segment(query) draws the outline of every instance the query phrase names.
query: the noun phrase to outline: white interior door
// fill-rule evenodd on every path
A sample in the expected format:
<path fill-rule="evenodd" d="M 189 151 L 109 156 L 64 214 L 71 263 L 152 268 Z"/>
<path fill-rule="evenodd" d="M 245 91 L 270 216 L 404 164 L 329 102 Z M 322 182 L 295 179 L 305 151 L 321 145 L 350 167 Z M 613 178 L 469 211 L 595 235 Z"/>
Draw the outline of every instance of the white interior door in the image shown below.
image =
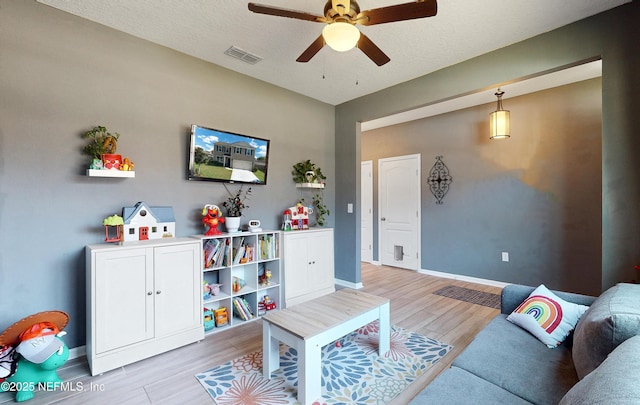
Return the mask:
<path fill-rule="evenodd" d="M 365 161 L 361 163 L 361 261 L 369 262 L 373 262 L 373 172 L 373 161 Z"/>
<path fill-rule="evenodd" d="M 420 209 L 421 205 L 420 198 L 421 189 L 420 184 L 420 154 L 380 159 L 378 173 L 379 185 L 378 189 L 379 207 L 379 255 L 382 264 L 414 270 L 418 270 L 420 261 L 420 228 L 421 218 Z"/>

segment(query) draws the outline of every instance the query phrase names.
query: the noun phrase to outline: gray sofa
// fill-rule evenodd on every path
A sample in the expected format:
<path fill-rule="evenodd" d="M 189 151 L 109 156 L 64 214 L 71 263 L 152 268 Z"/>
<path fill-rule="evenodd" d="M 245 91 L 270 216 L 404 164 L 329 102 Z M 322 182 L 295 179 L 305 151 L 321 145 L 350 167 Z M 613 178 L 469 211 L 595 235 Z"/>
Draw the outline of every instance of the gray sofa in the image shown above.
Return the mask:
<path fill-rule="evenodd" d="M 453 362 L 450 368 L 446 370 L 413 399 L 412 404 L 563 404 L 640 404 L 640 335 L 640 319 L 640 285 L 618 284 L 597 297 L 553 291 L 558 297 L 573 303 L 590 306 L 580 319 L 573 334 L 558 347 L 551 349 L 525 330 L 505 319 L 536 288 L 522 285 L 509 285 L 502 290 L 501 313 L 488 324 Z"/>

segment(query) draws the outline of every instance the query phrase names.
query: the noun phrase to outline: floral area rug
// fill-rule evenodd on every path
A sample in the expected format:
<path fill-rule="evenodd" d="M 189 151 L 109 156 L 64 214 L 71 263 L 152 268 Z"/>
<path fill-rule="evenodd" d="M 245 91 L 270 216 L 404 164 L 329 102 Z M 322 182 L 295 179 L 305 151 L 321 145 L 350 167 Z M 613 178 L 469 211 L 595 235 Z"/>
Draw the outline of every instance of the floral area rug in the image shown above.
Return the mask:
<path fill-rule="evenodd" d="M 390 350 L 383 358 L 378 355 L 378 323 L 375 321 L 322 348 L 322 397 L 313 404 L 385 404 L 394 398 L 418 377 L 450 351 L 454 347 L 392 325 L 391 331 Z M 262 377 L 262 350 L 245 355 L 195 376 L 218 405 L 254 405 L 301 404 L 297 400 L 297 350 L 280 343 L 280 368 L 273 373 L 271 380 Z"/>

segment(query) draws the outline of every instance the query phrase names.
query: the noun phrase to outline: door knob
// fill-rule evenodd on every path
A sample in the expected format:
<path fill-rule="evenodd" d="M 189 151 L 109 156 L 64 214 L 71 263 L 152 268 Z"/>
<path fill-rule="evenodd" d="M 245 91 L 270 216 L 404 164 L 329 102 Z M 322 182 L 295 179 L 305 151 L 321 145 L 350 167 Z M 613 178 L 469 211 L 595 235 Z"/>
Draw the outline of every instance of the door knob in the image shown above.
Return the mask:
<path fill-rule="evenodd" d="M 386 219 L 387 218 L 383 217 L 382 216 L 381 221 L 386 221 Z"/>

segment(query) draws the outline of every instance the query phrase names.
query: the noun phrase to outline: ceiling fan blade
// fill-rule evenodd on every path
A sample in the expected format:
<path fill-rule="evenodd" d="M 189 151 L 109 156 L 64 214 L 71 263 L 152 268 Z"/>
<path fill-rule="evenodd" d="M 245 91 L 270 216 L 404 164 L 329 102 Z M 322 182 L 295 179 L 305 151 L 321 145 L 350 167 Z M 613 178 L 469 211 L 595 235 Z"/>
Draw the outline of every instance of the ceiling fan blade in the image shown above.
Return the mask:
<path fill-rule="evenodd" d="M 422 18 L 433 16 L 437 14 L 437 0 L 419 0 L 414 2 L 396 5 L 369 10 L 362 11 L 356 18 L 357 23 L 365 26 L 399 21 Z"/>
<path fill-rule="evenodd" d="M 299 62 L 307 62 L 311 60 L 323 47 L 325 43 L 324 39 L 322 35 L 320 35 L 295 61 Z"/>
<path fill-rule="evenodd" d="M 253 12 L 261 14 L 291 18 L 315 22 L 328 22 L 325 16 L 319 16 L 315 15 L 304 12 L 279 8 L 275 8 L 270 6 L 253 3 L 248 3 L 248 9 Z"/>
<path fill-rule="evenodd" d="M 361 32 L 359 41 L 357 45 L 359 49 L 369 57 L 376 65 L 381 66 L 389 62 L 390 58 L 378 47 L 367 37 Z"/>

